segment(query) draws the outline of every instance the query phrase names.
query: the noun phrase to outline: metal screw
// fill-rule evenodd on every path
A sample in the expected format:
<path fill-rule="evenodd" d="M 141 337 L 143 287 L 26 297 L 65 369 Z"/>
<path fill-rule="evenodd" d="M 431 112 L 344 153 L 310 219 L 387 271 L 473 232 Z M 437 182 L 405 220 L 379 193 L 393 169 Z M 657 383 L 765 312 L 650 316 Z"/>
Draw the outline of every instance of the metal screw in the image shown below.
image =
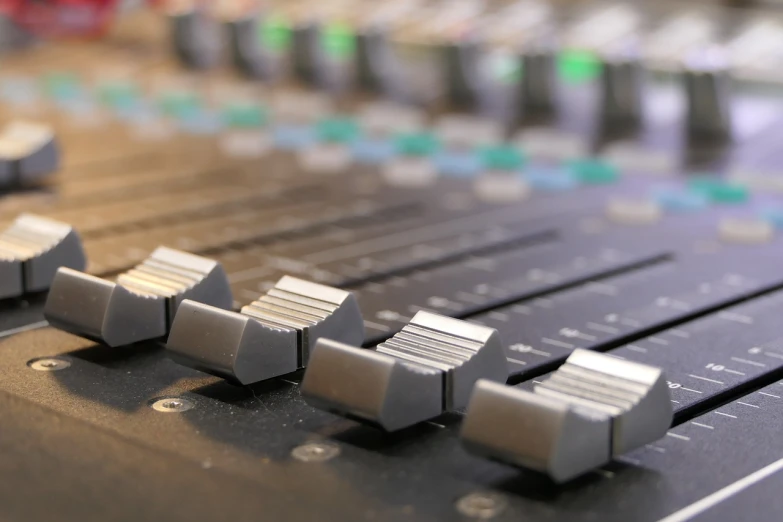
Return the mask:
<path fill-rule="evenodd" d="M 499 494 L 490 492 L 475 492 L 464 496 L 457 501 L 456 506 L 458 511 L 463 515 L 474 518 L 483 519 L 490 519 L 500 514 L 507 507 L 507 501 L 505 497 Z"/>
<path fill-rule="evenodd" d="M 158 399 L 151 403 L 151 407 L 158 412 L 171 413 L 180 413 L 191 409 L 195 406 L 194 403 L 186 399 L 180 398 L 172 397 L 170 398 L 166 398 Z"/>
<path fill-rule="evenodd" d="M 62 370 L 68 368 L 71 364 L 70 362 L 63 359 L 49 358 L 42 358 L 40 359 L 35 359 L 28 362 L 28 366 L 32 369 L 39 371 L 49 372 Z"/>
<path fill-rule="evenodd" d="M 337 456 L 340 452 L 340 448 L 334 444 L 315 442 L 310 442 L 297 447 L 292 450 L 291 454 L 294 458 L 303 462 L 323 462 L 331 459 Z"/>

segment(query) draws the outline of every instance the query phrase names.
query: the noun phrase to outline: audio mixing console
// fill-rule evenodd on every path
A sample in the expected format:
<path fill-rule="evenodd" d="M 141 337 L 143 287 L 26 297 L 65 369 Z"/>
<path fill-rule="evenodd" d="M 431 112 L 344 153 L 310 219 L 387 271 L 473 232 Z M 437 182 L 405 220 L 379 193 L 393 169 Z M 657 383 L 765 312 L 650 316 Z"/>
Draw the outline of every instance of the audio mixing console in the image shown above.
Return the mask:
<path fill-rule="evenodd" d="M 353 520 L 697 521 L 781 520 L 783 475 L 783 171 L 782 12 L 757 5 L 466 1 L 306 2 L 173 3 L 165 15 L 142 7 L 117 20 L 103 41 L 36 41 L 8 21 L 3 28 L 0 89 L 0 520 Z"/>

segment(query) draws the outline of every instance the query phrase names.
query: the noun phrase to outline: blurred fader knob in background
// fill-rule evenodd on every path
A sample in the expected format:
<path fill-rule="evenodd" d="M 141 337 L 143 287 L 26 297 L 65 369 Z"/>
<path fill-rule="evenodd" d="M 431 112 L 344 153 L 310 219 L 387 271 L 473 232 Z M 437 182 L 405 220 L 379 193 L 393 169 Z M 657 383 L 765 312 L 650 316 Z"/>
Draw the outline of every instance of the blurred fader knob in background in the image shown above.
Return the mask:
<path fill-rule="evenodd" d="M 223 378 L 242 385 L 250 384 L 293 372 L 307 366 L 315 344 L 322 336 L 360 345 L 364 338 L 364 324 L 356 299 L 351 293 L 335 288 L 285 276 L 270 290 L 238 313 L 192 301 L 183 301 L 167 342 L 167 349 L 172 358 L 179 363 Z"/>
<path fill-rule="evenodd" d="M 60 161 L 60 150 L 53 129 L 47 125 L 23 121 L 14 121 L 7 125 L 0 133 L 0 186 L 16 185 L 34 182 L 58 170 Z"/>
<path fill-rule="evenodd" d="M 168 13 L 172 43 L 176 54 L 184 65 L 194 69 L 205 69 L 213 66 L 219 61 L 221 42 L 219 24 L 203 8 L 196 6 L 194 2 L 181 2 L 178 4 L 173 2 L 173 7 L 169 9 Z"/>
<path fill-rule="evenodd" d="M 715 48 L 709 48 L 690 54 L 684 62 L 684 79 L 686 94 L 686 121 L 688 138 L 695 141 L 710 140 L 724 141 L 731 138 L 732 129 L 731 106 L 731 80 L 728 62 L 720 50 Z"/>
<path fill-rule="evenodd" d="M 66 267 L 77 270 L 83 270 L 86 265 L 86 258 L 79 235 L 69 224 L 30 214 L 23 214 L 15 219 L 9 227 L 0 233 L 0 298 L 17 297 L 28 293 L 42 291 L 49 288 L 59 267 Z"/>
<path fill-rule="evenodd" d="M 497 330 L 423 311 L 419 311 L 401 331 L 375 349 L 364 349 L 325 338 L 317 341 L 301 386 L 302 397 L 315 407 L 369 423 L 390 431 L 398 430 L 465 406 L 475 382 L 480 378 L 504 383 L 508 375 L 507 361 Z"/>
<path fill-rule="evenodd" d="M 440 47 L 444 71 L 444 89 L 449 107 L 457 109 L 474 109 L 478 106 L 482 80 L 480 72 L 480 61 L 482 50 L 481 42 L 473 39 L 444 43 Z"/>
<path fill-rule="evenodd" d="M 272 65 L 262 49 L 259 34 L 261 18 L 257 13 L 245 13 L 225 19 L 225 26 L 227 31 L 232 62 L 244 75 L 253 78 L 268 79 L 272 73 Z"/>
<path fill-rule="evenodd" d="M 182 300 L 188 299 L 204 302 L 222 308 L 230 308 L 233 301 L 227 278 L 222 266 L 216 261 L 165 247 L 158 247 L 145 261 L 117 277 L 115 282 L 67 268 L 60 268 L 54 278 L 44 309 L 44 317 L 55 327 L 83 337 L 99 341 L 111 346 L 119 346 L 141 341 L 164 338 L 168 333 Z"/>
<path fill-rule="evenodd" d="M 518 104 L 521 111 L 520 118 L 530 117 L 539 118 L 552 116 L 556 112 L 557 98 L 556 55 L 554 46 L 550 42 L 543 40 L 537 40 L 530 43 L 521 51 L 520 58 L 522 73 L 520 99 Z"/>
<path fill-rule="evenodd" d="M 647 365 L 621 360 L 605 354 L 577 349 L 558 370 L 531 391 L 479 380 L 471 397 L 460 435 L 463 444 L 470 452 L 492 459 L 546 473 L 557 482 L 565 482 L 609 462 L 614 457 L 643 446 L 664 436 L 671 424 L 673 415 L 669 389 L 662 370 Z"/>
<path fill-rule="evenodd" d="M 312 86 L 316 86 L 320 80 L 321 52 L 320 44 L 321 34 L 321 25 L 314 21 L 302 21 L 293 27 L 292 38 L 292 56 L 291 56 L 293 71 L 296 79 L 306 85 Z"/>
<path fill-rule="evenodd" d="M 355 57 L 356 77 L 359 88 L 368 92 L 377 93 L 382 92 L 389 73 L 387 69 L 390 65 L 388 59 L 390 52 L 388 48 L 389 44 L 386 29 L 375 25 L 362 28 L 356 35 L 356 53 Z"/>
<path fill-rule="evenodd" d="M 642 117 L 642 67 L 638 55 L 634 49 L 626 47 L 620 50 L 607 51 L 602 57 L 601 90 L 601 117 L 604 130 L 612 131 L 621 130 L 632 130 L 640 125 Z"/>

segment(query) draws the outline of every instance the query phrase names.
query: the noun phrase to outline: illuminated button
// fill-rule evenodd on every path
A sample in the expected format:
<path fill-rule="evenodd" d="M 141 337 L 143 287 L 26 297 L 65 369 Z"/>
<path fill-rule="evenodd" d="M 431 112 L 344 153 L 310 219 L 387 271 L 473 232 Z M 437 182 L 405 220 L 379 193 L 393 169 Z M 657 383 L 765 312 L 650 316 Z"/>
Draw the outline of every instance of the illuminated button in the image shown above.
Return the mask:
<path fill-rule="evenodd" d="M 555 167 L 533 166 L 525 169 L 523 176 L 530 186 L 536 190 L 555 192 L 567 190 L 577 187 L 577 183 L 573 176 L 563 168 Z"/>
<path fill-rule="evenodd" d="M 429 156 L 435 152 L 440 148 L 440 144 L 436 137 L 429 133 L 421 132 L 423 133 L 407 133 L 398 135 L 395 140 L 395 147 L 398 153 L 404 156 L 417 157 Z"/>
<path fill-rule="evenodd" d="M 318 123 L 316 131 L 319 139 L 326 142 L 333 143 L 345 143 L 353 141 L 359 135 L 359 130 L 358 126 L 354 120 L 349 118 L 329 118 Z"/>
<path fill-rule="evenodd" d="M 294 150 L 306 147 L 313 143 L 318 136 L 313 126 L 317 121 L 322 120 L 330 110 L 328 101 L 321 95 L 306 93 L 285 93 L 276 97 L 273 103 L 274 119 L 274 139 L 277 146 L 284 149 Z"/>
<path fill-rule="evenodd" d="M 557 60 L 559 76 L 567 83 L 577 84 L 589 81 L 594 80 L 600 76 L 602 65 L 600 60 L 594 53 L 587 51 L 570 50 L 560 53 Z"/>
<path fill-rule="evenodd" d="M 322 46 L 326 54 L 335 58 L 340 59 L 350 58 L 356 52 L 356 35 L 350 27 L 344 24 L 338 23 L 333 23 L 325 26 L 321 34 Z"/>
<path fill-rule="evenodd" d="M 233 104 L 227 106 L 224 110 L 223 116 L 224 122 L 228 128 L 247 129 L 259 128 L 265 126 L 268 120 L 268 116 L 266 110 L 260 106 L 252 105 L 247 105 Z"/>
<path fill-rule="evenodd" d="M 201 104 L 198 98 L 194 93 L 182 92 L 169 92 L 162 95 L 158 102 L 159 107 L 162 112 L 168 116 L 182 119 L 190 117 L 201 111 Z"/>
<path fill-rule="evenodd" d="M 267 114 L 264 108 L 254 105 L 244 105 L 234 104 L 225 108 L 223 117 L 227 130 L 220 138 L 219 145 L 224 154 L 233 157 L 259 157 L 266 153 L 271 147 L 271 137 L 265 127 L 267 122 Z"/>
<path fill-rule="evenodd" d="M 136 107 L 140 101 L 140 96 L 137 88 L 134 84 L 125 82 L 119 82 L 104 84 L 98 87 L 98 99 L 104 104 L 116 110 L 125 110 Z"/>
<path fill-rule="evenodd" d="M 507 171 L 511 171 L 519 169 L 524 164 L 524 159 L 519 150 L 514 147 L 502 145 L 484 147 L 479 154 L 481 162 L 484 168 L 488 170 Z"/>
<path fill-rule="evenodd" d="M 201 110 L 185 115 L 179 121 L 179 126 L 184 132 L 195 135 L 208 135 L 217 134 L 222 128 L 223 124 L 223 120 L 220 114 L 216 112 L 207 110 Z"/>
<path fill-rule="evenodd" d="M 691 191 L 705 195 L 711 201 L 717 203 L 725 203 L 729 204 L 744 203 L 749 199 L 750 195 L 748 188 L 744 185 L 706 176 L 691 179 L 688 182 L 688 186 Z"/>
<path fill-rule="evenodd" d="M 355 140 L 352 144 L 352 152 L 355 159 L 360 163 L 379 164 L 391 159 L 395 154 L 395 145 L 393 141 L 385 138 L 376 138 L 365 136 Z"/>
<path fill-rule="evenodd" d="M 44 91 L 46 95 L 58 102 L 65 102 L 79 98 L 83 96 L 82 88 L 78 79 L 75 75 L 66 73 L 53 73 L 45 76 L 43 80 L 44 86 Z"/>
<path fill-rule="evenodd" d="M 530 186 L 526 180 L 516 175 L 516 173 L 505 171 L 486 171 L 475 179 L 474 186 L 474 191 L 478 198 L 482 200 L 494 203 L 503 203 L 519 201 L 528 197 L 531 192 Z"/>
<path fill-rule="evenodd" d="M 615 183 L 619 178 L 619 171 L 614 165 L 597 159 L 582 159 L 570 161 L 568 165 L 574 178 L 580 183 L 590 185 Z"/>
<path fill-rule="evenodd" d="M 774 236 L 774 227 L 772 223 L 763 219 L 751 218 L 726 217 L 719 222 L 719 236 L 721 240 L 731 243 L 746 244 L 763 244 L 771 241 Z"/>
<path fill-rule="evenodd" d="M 760 209 L 758 213 L 759 217 L 771 223 L 774 227 L 779 229 L 783 229 L 783 207 L 766 207 L 761 209 Z"/>
<path fill-rule="evenodd" d="M 613 221 L 618 223 L 634 225 L 656 223 L 662 216 L 661 208 L 656 202 L 648 200 L 626 199 L 613 199 L 607 204 L 606 211 L 607 216 Z"/>
<path fill-rule="evenodd" d="M 290 25 L 285 19 L 278 15 L 272 14 L 264 19 L 260 27 L 260 38 L 263 46 L 268 49 L 278 52 L 288 49 L 292 40 L 292 31 Z"/>
<path fill-rule="evenodd" d="M 657 189 L 653 193 L 653 198 L 664 210 L 677 212 L 684 211 L 697 211 L 706 208 L 709 204 L 709 200 L 704 194 L 685 191 L 677 189 L 670 189 L 663 188 Z"/>
<path fill-rule="evenodd" d="M 433 161 L 438 171 L 446 176 L 459 177 L 472 177 L 482 170 L 481 158 L 476 152 L 468 150 L 441 150 L 436 152 Z"/>

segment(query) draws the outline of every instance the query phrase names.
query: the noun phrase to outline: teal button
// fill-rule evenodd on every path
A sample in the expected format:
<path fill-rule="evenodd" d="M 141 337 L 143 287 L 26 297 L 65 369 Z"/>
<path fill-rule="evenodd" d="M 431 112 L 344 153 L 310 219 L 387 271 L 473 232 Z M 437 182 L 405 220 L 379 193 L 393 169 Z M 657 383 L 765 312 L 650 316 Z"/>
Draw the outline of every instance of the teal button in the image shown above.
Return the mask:
<path fill-rule="evenodd" d="M 318 138 L 322 141 L 334 143 L 347 143 L 352 141 L 358 136 L 359 132 L 358 126 L 354 120 L 349 118 L 330 118 L 321 121 L 317 124 L 316 133 Z"/>
<path fill-rule="evenodd" d="M 131 107 L 135 107 L 138 103 L 140 98 L 138 91 L 134 84 L 124 83 L 115 83 L 102 85 L 98 89 L 98 96 L 100 100 L 104 105 L 120 110 L 126 109 Z"/>
<path fill-rule="evenodd" d="M 524 164 L 524 160 L 523 156 L 519 150 L 513 147 L 505 145 L 498 145 L 483 148 L 479 153 L 482 164 L 486 170 L 491 170 L 506 171 L 517 170 Z"/>
<path fill-rule="evenodd" d="M 619 171 L 614 165 L 598 159 L 583 159 L 579 160 L 574 160 L 568 163 L 569 170 L 576 181 L 582 184 L 607 184 L 616 182 L 619 178 Z"/>
<path fill-rule="evenodd" d="M 81 85 L 76 75 L 65 73 L 55 73 L 44 76 L 43 81 L 45 94 L 51 98 L 61 101 L 66 101 L 81 97 Z"/>
<path fill-rule="evenodd" d="M 702 194 L 714 203 L 721 203 L 736 204 L 745 202 L 750 198 L 750 193 L 747 187 L 738 183 L 725 181 L 714 177 L 706 176 L 701 176 L 690 179 L 687 183 L 688 188 L 695 193 Z"/>
<path fill-rule="evenodd" d="M 430 133 L 423 132 L 421 133 L 411 133 L 398 135 L 395 139 L 395 148 L 399 154 L 406 156 L 427 156 L 438 150 L 440 145 L 436 137 Z"/>
<path fill-rule="evenodd" d="M 264 108 L 256 105 L 246 105 L 234 104 L 226 107 L 223 112 L 223 117 L 225 125 L 231 128 L 248 129 L 264 127 L 268 120 L 268 113 Z"/>
<path fill-rule="evenodd" d="M 191 93 L 176 92 L 164 94 L 159 100 L 158 105 L 162 112 L 168 116 L 179 118 L 188 118 L 192 116 L 200 110 L 201 106 L 199 99 L 195 94 Z"/>

